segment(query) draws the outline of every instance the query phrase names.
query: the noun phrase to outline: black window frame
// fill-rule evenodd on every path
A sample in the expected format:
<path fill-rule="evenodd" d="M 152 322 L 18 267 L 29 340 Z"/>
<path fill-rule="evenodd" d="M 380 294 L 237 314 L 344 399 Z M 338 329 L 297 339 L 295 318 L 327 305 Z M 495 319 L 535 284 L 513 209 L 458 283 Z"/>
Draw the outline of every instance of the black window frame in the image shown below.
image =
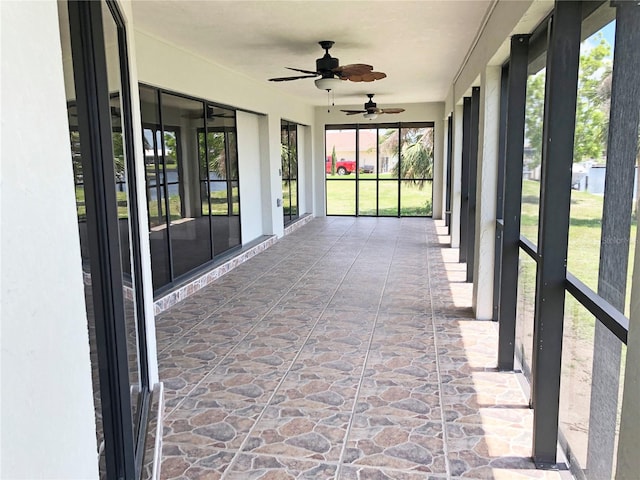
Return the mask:
<path fill-rule="evenodd" d="M 104 439 L 104 459 L 107 478 L 139 479 L 141 475 L 151 395 L 146 339 L 145 315 L 135 169 L 135 164 L 127 38 L 124 19 L 115 0 L 105 0 L 105 2 L 71 1 L 67 3 L 79 132 L 83 147 L 81 154 L 85 195 L 92 297 L 94 305 L 102 420 Z M 138 399 L 135 421 L 131 416 L 131 405 L 122 268 L 118 230 L 118 216 L 115 190 L 116 180 L 113 161 L 110 97 L 107 72 L 102 10 L 103 4 L 107 6 L 117 31 L 121 91 L 123 144 L 128 177 L 129 223 L 133 264 L 133 281 L 136 306 L 137 344 L 141 392 Z"/>

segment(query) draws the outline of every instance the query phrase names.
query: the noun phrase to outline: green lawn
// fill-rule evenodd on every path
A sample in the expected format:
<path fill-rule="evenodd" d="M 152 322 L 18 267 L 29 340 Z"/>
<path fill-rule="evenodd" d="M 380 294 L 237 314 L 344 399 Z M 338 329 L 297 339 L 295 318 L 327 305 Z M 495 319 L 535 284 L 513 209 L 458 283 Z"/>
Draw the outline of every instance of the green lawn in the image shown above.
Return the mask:
<path fill-rule="evenodd" d="M 579 191 L 572 191 L 571 200 L 571 213 L 568 250 L 567 267 L 570 272 L 595 291 L 597 290 L 603 200 L 603 196 Z M 523 180 L 521 229 L 521 233 L 537 245 L 538 224 L 539 192 L 540 185 L 538 181 Z M 636 236 L 636 223 L 632 222 L 630 234 L 630 251 L 628 269 L 628 285 L 630 285 L 633 261 L 633 248 Z"/>
<path fill-rule="evenodd" d="M 603 196 L 579 191 L 572 191 L 571 200 L 571 211 L 567 263 L 567 270 L 597 293 Z M 594 317 L 568 293 L 565 305 L 565 333 L 573 337 L 572 342 L 579 341 L 592 346 L 594 330 Z M 540 183 L 526 179 L 523 183 L 521 233 L 537 245 L 539 191 Z M 527 258 L 521 261 L 521 273 L 519 283 L 520 311 L 524 315 L 523 322 L 532 324 L 535 289 L 535 263 Z M 626 298 L 624 313 L 629 316 L 630 290 L 637 225 L 633 220 L 630 232 L 630 248 L 628 261 Z"/>
<path fill-rule="evenodd" d="M 356 183 L 358 183 L 358 215 L 398 216 L 398 197 L 400 193 L 400 216 L 432 216 L 432 181 L 425 181 L 421 186 L 409 180 L 401 180 L 399 192 L 398 181 L 389 174 L 381 174 L 377 183 L 375 174 L 360 174 L 357 182 L 355 175 L 342 176 L 334 175 L 326 175 L 327 215 L 356 215 Z M 378 204 L 376 209 L 376 195 Z"/>

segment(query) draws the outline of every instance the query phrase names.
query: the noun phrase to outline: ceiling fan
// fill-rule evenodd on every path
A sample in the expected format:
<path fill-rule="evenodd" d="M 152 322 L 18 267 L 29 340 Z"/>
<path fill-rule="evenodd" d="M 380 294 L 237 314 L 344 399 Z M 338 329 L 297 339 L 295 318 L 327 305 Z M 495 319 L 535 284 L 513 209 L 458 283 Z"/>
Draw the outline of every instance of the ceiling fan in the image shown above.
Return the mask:
<path fill-rule="evenodd" d="M 331 56 L 328 51 L 333 45 L 334 41 L 320 41 L 319 44 L 326 51 L 323 57 L 316 60 L 316 69 L 315 71 L 286 67 L 287 69 L 306 74 L 298 76 L 273 78 L 268 81 L 278 82 L 295 80 L 299 79 L 321 77 L 315 80 L 315 84 L 318 89 L 327 90 L 332 90 L 338 84 L 340 80 L 348 80 L 354 82 L 370 82 L 385 78 L 386 74 L 382 72 L 376 72 L 371 65 L 361 64 L 352 64 L 341 66 L 339 64 L 339 59 Z"/>
<path fill-rule="evenodd" d="M 369 101 L 364 104 L 364 110 L 340 110 L 348 115 L 354 115 L 362 113 L 365 118 L 370 119 L 375 119 L 380 114 L 395 114 L 400 113 L 406 110 L 402 108 L 387 108 L 385 109 L 377 108 L 377 104 L 373 102 L 373 98 L 374 94 L 367 94 Z"/>

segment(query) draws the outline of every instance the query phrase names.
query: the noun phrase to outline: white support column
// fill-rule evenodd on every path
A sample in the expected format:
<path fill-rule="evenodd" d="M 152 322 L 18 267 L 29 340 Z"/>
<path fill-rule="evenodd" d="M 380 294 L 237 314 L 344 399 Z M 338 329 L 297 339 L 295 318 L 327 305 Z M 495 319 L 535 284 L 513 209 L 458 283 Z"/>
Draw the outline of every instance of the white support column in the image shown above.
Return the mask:
<path fill-rule="evenodd" d="M 486 320 L 493 318 L 493 282 L 494 276 L 496 201 L 497 190 L 499 134 L 501 67 L 497 66 L 489 66 L 481 75 L 478 161 L 476 190 L 477 194 L 474 269 L 472 305 L 477 319 Z"/>
<path fill-rule="evenodd" d="M 461 181 L 462 159 L 462 143 L 463 105 L 456 105 L 454 109 L 453 122 L 453 140 L 452 191 L 451 214 L 451 248 L 458 248 L 460 243 L 460 219 L 461 197 Z"/>
<path fill-rule="evenodd" d="M 260 146 L 262 181 L 262 208 L 264 233 L 282 237 L 284 233 L 282 198 L 281 155 L 280 137 L 281 133 L 280 118 L 274 114 L 261 118 L 260 125 Z M 281 206 L 276 206 L 279 198 Z"/>

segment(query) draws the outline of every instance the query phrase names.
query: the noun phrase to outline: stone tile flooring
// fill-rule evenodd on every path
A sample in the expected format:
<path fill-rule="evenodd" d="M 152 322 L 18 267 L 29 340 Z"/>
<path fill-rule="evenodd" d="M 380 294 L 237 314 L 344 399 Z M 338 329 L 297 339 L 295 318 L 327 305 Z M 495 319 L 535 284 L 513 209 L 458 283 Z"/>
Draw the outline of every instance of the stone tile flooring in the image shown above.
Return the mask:
<path fill-rule="evenodd" d="M 497 335 L 495 323 L 474 320 L 470 306 L 471 284 L 464 283 L 465 265 L 457 263 L 457 251 L 444 247 L 448 240 L 441 224 L 428 219 L 329 218 L 314 220 L 158 317 L 157 322 L 160 374 L 166 390 L 162 479 L 395 479 L 399 480 L 473 478 L 480 479 L 571 478 L 567 472 L 536 471 L 530 459 L 532 415 L 515 375 L 495 371 Z"/>

